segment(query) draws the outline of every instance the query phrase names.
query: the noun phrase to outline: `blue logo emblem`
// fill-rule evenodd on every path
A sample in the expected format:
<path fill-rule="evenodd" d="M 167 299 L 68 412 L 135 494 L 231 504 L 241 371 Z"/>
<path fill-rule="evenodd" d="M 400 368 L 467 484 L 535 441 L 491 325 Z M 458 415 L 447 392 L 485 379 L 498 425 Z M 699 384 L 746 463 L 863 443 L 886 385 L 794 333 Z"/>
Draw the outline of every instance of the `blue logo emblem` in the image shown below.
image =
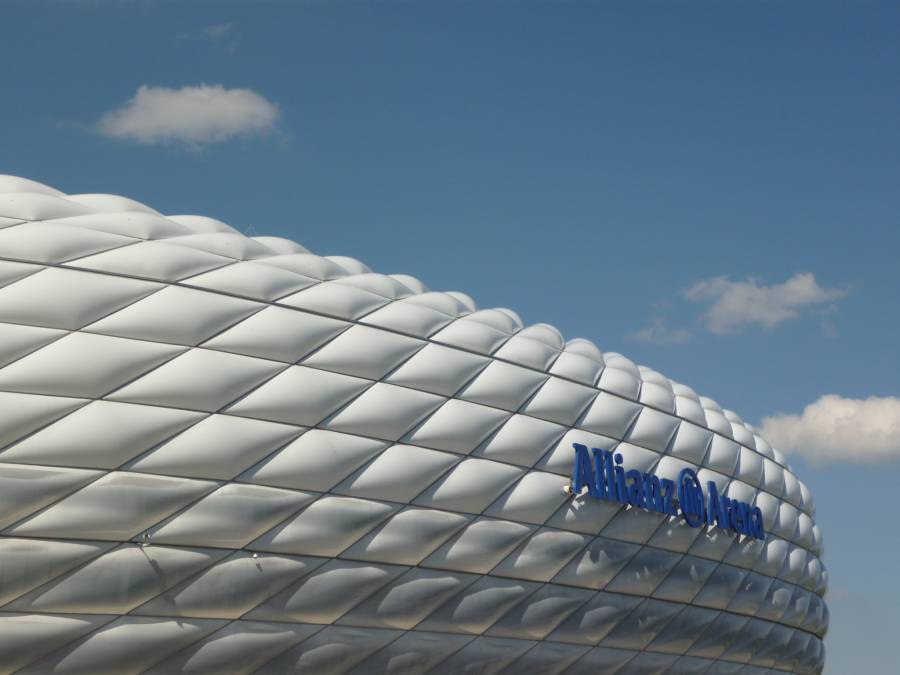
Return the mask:
<path fill-rule="evenodd" d="M 720 495 L 714 481 L 708 481 L 706 496 L 695 470 L 688 468 L 681 469 L 677 482 L 651 474 L 624 468 L 621 454 L 594 448 L 589 452 L 586 446 L 574 442 L 575 456 L 571 488 L 575 495 L 585 493 L 594 498 L 617 502 L 672 516 L 681 515 L 689 526 L 696 528 L 706 525 L 727 529 L 752 538 L 763 540 L 765 536 L 762 512 L 760 508 Z"/>

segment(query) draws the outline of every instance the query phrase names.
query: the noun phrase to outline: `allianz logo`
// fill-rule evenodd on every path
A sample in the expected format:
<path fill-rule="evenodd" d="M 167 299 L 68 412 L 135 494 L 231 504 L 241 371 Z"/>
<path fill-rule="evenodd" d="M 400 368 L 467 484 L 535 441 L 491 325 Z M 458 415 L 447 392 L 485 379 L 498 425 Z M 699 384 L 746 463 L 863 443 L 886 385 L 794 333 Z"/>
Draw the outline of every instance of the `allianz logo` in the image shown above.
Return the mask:
<path fill-rule="evenodd" d="M 681 516 L 689 526 L 696 528 L 706 525 L 727 529 L 752 538 L 764 540 L 766 536 L 760 508 L 719 494 L 715 482 L 708 481 L 706 496 L 694 469 L 686 468 L 680 470 L 677 481 L 632 469 L 628 470 L 622 465 L 624 461 L 622 454 L 595 448 L 590 451 L 584 444 L 573 443 L 575 454 L 572 481 L 567 491 L 576 495 L 587 495 L 593 498 L 625 504 L 671 516 Z"/>

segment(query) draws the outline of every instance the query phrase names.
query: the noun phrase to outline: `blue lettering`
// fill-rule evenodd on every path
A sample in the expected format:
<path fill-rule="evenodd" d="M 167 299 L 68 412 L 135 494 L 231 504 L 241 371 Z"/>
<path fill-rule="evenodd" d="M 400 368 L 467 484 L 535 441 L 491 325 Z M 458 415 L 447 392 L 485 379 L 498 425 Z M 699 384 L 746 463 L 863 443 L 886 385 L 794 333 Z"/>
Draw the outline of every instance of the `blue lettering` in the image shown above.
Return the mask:
<path fill-rule="evenodd" d="M 708 481 L 708 490 L 709 496 L 708 500 L 707 521 L 709 525 L 717 524 L 721 528 L 727 528 L 730 526 L 729 513 L 729 506 L 730 500 L 726 497 L 718 495 L 716 484 L 712 481 Z"/>
<path fill-rule="evenodd" d="M 576 495 L 581 494 L 584 487 L 588 487 L 588 492 L 593 496 L 599 496 L 594 482 L 593 467 L 587 447 L 581 444 L 573 444 L 575 449 L 575 459 L 572 478 L 573 490 Z"/>
<path fill-rule="evenodd" d="M 741 533 L 743 528 L 742 522 L 741 503 L 733 500 L 731 503 L 730 518 L 730 524 L 732 529 L 737 533 Z"/>
<path fill-rule="evenodd" d="M 664 506 L 663 512 L 669 515 L 677 515 L 677 506 L 675 502 L 675 485 L 673 481 L 665 478 L 661 480 L 663 506 Z"/>
<path fill-rule="evenodd" d="M 573 443 L 575 454 L 572 476 L 572 489 L 575 494 L 588 494 L 595 498 L 618 502 L 668 515 L 678 515 L 679 511 L 689 526 L 700 527 L 704 524 L 732 530 L 736 533 L 761 540 L 765 539 L 763 515 L 759 507 L 720 495 L 714 481 L 707 482 L 708 496 L 705 496 L 696 472 L 689 468 L 681 469 L 676 482 L 636 470 L 626 470 L 622 454 L 595 448 L 590 451 L 584 444 Z"/>
<path fill-rule="evenodd" d="M 645 473 L 643 479 L 645 498 L 645 508 L 661 513 L 665 513 L 665 507 L 662 494 L 662 490 L 659 478 L 653 474 Z"/>
<path fill-rule="evenodd" d="M 625 469 L 621 465 L 623 462 L 623 458 L 621 454 L 615 454 L 614 457 L 616 464 L 614 471 L 615 473 L 616 497 L 619 502 L 623 503 L 628 503 L 628 496 L 625 473 Z"/>
<path fill-rule="evenodd" d="M 606 470 L 606 477 L 608 489 L 608 500 L 613 501 L 618 500 L 616 480 L 614 469 L 613 453 L 610 451 L 604 451 L 604 459 Z"/>
<path fill-rule="evenodd" d="M 644 507 L 644 498 L 643 477 L 640 471 L 634 470 L 627 471 L 626 477 L 632 481 L 628 487 L 628 501 L 632 506 L 639 507 Z"/>
<path fill-rule="evenodd" d="M 610 500 L 610 484 L 606 474 L 605 451 L 593 447 L 592 451 L 594 462 L 594 482 L 597 492 L 597 497 L 606 500 Z"/>
<path fill-rule="evenodd" d="M 758 507 L 751 507 L 750 512 L 751 531 L 753 537 L 761 540 L 765 539 L 765 534 L 762 510 Z"/>
<path fill-rule="evenodd" d="M 678 490 L 678 498 L 682 513 L 687 523 L 692 527 L 700 527 L 705 519 L 705 515 L 702 492 L 697 475 L 692 469 L 685 468 L 680 471 L 677 482 Z"/>
<path fill-rule="evenodd" d="M 752 532 L 749 513 L 750 511 L 750 505 L 744 502 L 740 502 L 741 516 L 741 533 L 747 536 L 751 536 Z"/>

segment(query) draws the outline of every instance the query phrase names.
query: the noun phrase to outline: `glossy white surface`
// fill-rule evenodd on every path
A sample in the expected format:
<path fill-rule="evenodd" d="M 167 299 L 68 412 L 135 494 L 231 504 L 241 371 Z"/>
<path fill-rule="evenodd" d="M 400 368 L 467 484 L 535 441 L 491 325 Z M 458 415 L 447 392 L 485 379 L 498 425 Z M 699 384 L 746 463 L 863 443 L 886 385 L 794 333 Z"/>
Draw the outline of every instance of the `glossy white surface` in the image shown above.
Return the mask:
<path fill-rule="evenodd" d="M 525 327 L 510 309 L 481 309 L 465 294 L 431 292 L 410 276 L 377 274 L 353 258 L 316 256 L 297 244 L 274 237 L 249 238 L 219 220 L 195 216 L 165 216 L 131 200 L 109 195 L 68 195 L 22 178 L 0 177 L 0 672 L 51 673 L 458 673 L 714 673 L 821 672 L 827 578 L 811 494 L 774 450 L 734 413 L 649 369 L 543 324 Z M 671 477 L 687 465 L 731 496 L 760 506 L 768 533 L 766 542 L 746 541 L 722 530 L 696 530 L 660 515 L 566 496 L 575 442 L 619 451 L 629 466 Z"/>

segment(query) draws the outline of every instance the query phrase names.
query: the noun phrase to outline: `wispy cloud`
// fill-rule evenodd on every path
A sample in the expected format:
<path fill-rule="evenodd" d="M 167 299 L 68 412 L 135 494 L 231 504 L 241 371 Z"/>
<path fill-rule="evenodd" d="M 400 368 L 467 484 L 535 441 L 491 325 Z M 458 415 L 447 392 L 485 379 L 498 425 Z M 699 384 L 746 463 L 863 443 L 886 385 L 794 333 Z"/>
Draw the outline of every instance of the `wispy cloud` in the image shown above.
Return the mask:
<path fill-rule="evenodd" d="M 174 89 L 144 85 L 139 87 L 134 97 L 121 106 L 104 114 L 96 125 L 96 130 L 104 136 L 146 145 L 166 143 L 180 143 L 194 149 L 240 136 L 264 135 L 275 131 L 280 114 L 277 106 L 261 95 L 249 89 L 227 89 L 221 85 L 201 85 Z"/>
<path fill-rule="evenodd" d="M 706 327 L 714 334 L 726 334 L 736 332 L 747 326 L 756 325 L 771 328 L 785 321 L 796 317 L 805 309 L 833 302 L 847 295 L 846 289 L 822 287 L 811 273 L 798 273 L 782 283 L 766 286 L 751 278 L 744 281 L 733 281 L 724 276 L 700 281 L 683 291 L 683 296 L 690 301 L 709 305 L 703 316 Z"/>
<path fill-rule="evenodd" d="M 667 325 L 664 319 L 658 317 L 653 319 L 649 325 L 641 329 L 627 335 L 626 338 L 633 341 L 657 345 L 666 345 L 683 344 L 690 340 L 691 334 L 687 329 L 681 328 L 673 328 Z"/>
<path fill-rule="evenodd" d="M 760 434 L 780 450 L 797 453 L 816 463 L 846 462 L 870 464 L 900 460 L 900 397 L 871 397 L 864 399 L 845 398 L 837 395 L 825 395 L 806 407 L 800 415 L 781 413 L 764 418 L 759 425 Z"/>
<path fill-rule="evenodd" d="M 176 39 L 191 41 L 202 41 L 215 45 L 219 48 L 224 48 L 227 52 L 232 52 L 236 51 L 241 37 L 238 31 L 238 26 L 232 22 L 222 22 L 204 26 L 198 29 L 180 33 L 176 35 Z"/>
<path fill-rule="evenodd" d="M 215 24 L 204 27 L 201 30 L 203 35 L 212 40 L 219 40 L 233 33 L 234 29 L 234 24 L 230 22 L 225 23 Z"/>

